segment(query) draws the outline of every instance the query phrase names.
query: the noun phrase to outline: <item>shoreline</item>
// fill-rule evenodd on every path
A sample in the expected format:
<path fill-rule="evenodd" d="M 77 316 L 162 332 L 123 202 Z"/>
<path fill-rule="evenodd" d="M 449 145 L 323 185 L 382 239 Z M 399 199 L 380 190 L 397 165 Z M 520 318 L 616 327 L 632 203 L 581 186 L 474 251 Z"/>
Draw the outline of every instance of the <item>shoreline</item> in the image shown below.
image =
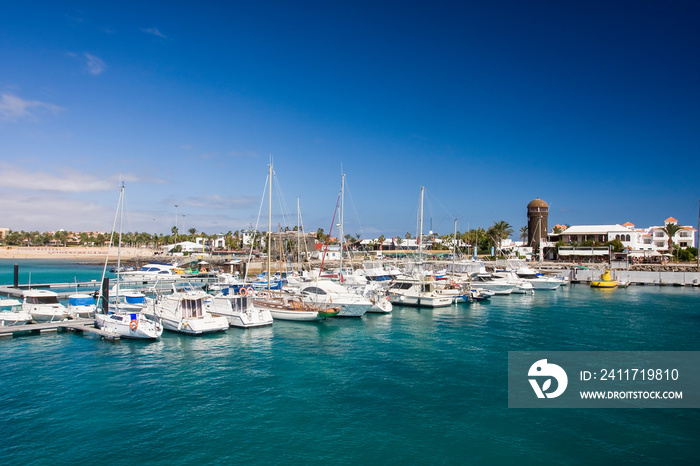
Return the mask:
<path fill-rule="evenodd" d="M 81 262 L 103 262 L 109 257 L 111 261 L 116 259 L 116 250 L 107 248 L 77 247 L 62 248 L 54 247 L 5 247 L 0 250 L 0 260 L 46 259 L 57 260 L 73 260 Z M 154 257 L 153 251 L 149 249 L 131 248 L 122 248 L 121 255 L 122 260 L 131 260 L 143 257 Z"/>

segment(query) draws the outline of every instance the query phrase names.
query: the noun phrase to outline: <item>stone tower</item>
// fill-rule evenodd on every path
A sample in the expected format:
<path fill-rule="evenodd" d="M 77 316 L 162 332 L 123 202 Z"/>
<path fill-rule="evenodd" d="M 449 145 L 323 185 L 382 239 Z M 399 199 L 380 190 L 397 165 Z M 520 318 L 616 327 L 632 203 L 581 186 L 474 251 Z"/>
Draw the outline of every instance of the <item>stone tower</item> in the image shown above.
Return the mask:
<path fill-rule="evenodd" d="M 548 218 L 548 204 L 540 199 L 535 199 L 529 203 L 527 207 L 528 225 L 528 241 L 527 246 L 532 246 L 535 251 L 539 249 L 540 240 L 546 241 L 547 237 L 548 226 L 547 222 Z"/>

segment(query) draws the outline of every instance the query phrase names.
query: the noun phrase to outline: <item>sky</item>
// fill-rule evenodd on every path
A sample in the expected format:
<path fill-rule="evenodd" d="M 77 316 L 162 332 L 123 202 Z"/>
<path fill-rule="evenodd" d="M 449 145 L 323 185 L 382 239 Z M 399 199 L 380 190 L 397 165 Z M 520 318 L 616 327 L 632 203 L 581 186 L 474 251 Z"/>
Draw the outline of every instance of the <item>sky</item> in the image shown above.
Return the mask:
<path fill-rule="evenodd" d="M 126 186 L 123 230 L 169 233 L 174 226 L 211 234 L 257 227 L 267 231 L 266 183 L 269 163 L 273 164 L 272 228 L 297 226 L 299 211 L 305 231 L 337 232 L 336 206 L 345 173 L 343 232 L 366 239 L 417 234 L 421 185 L 424 189 L 424 230 L 444 234 L 480 227 L 506 220 L 517 233 L 527 223 L 527 203 L 538 197 L 550 204 L 549 224 L 588 225 L 633 222 L 638 228 L 661 224 L 670 216 L 697 228 L 700 193 L 700 4 L 693 1 L 410 1 L 296 2 L 283 1 L 39 2 L 3 2 L 0 8 L 0 227 L 29 231 L 110 231 L 113 227 L 121 182 Z"/>

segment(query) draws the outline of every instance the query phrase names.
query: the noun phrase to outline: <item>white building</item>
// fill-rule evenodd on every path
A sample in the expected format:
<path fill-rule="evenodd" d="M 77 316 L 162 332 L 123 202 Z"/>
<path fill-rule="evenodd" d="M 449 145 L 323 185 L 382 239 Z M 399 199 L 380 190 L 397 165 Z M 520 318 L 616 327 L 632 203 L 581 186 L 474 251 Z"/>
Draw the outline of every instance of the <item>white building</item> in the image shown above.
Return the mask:
<path fill-rule="evenodd" d="M 190 253 L 204 253 L 203 246 L 200 244 L 188 241 L 184 241 L 186 242 L 182 242 L 175 244 L 167 245 L 162 248 L 165 253 L 169 253 L 175 248 L 180 245 L 181 251 L 183 253 L 187 252 Z"/>
<path fill-rule="evenodd" d="M 644 239 L 655 249 L 667 249 L 668 245 L 668 236 L 664 230 L 663 230 L 669 223 L 678 224 L 678 221 L 674 217 L 670 217 L 664 221 L 664 226 L 653 226 L 648 229 L 647 233 L 648 237 Z M 680 228 L 673 237 L 673 243 L 683 248 L 696 247 L 695 235 L 696 229 L 689 226 L 680 226 Z"/>
<path fill-rule="evenodd" d="M 668 237 L 663 229 L 670 223 L 677 224 L 677 220 L 671 217 L 666 219 L 663 226 L 654 226 L 643 229 L 636 228 L 633 224 L 628 222 L 622 225 L 582 225 L 569 227 L 559 234 L 551 234 L 549 239 L 558 239 L 567 244 L 575 243 L 580 245 L 587 241 L 602 243 L 619 239 L 624 247 L 632 251 L 659 251 L 668 249 Z M 695 238 L 696 229 L 689 226 L 681 226 L 673 238 L 673 243 L 683 248 L 695 247 L 696 243 Z"/>

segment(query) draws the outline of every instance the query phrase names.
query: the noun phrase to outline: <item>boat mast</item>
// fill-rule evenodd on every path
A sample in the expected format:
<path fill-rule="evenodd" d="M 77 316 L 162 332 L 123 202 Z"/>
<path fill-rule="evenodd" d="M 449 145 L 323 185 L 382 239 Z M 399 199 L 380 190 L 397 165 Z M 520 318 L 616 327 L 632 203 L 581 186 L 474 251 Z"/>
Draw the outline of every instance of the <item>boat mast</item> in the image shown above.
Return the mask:
<path fill-rule="evenodd" d="M 424 278 L 423 273 L 423 261 L 422 257 L 423 247 L 423 209 L 424 191 L 425 187 L 421 185 L 420 204 L 420 210 L 419 233 L 419 262 L 418 266 L 419 280 L 419 295 L 417 301 L 417 305 L 420 306 L 421 302 L 421 297 L 423 293 L 423 282 Z"/>
<path fill-rule="evenodd" d="M 272 173 L 273 171 L 272 160 L 270 160 L 269 169 L 269 188 L 268 211 L 268 220 L 267 243 L 267 286 L 268 294 L 270 293 L 271 287 L 271 238 L 272 240 L 271 231 L 271 212 L 272 202 L 271 198 L 272 194 Z"/>
<path fill-rule="evenodd" d="M 117 273 L 115 300 L 115 305 L 117 313 L 119 312 L 119 300 L 120 282 L 121 260 L 122 227 L 123 225 L 124 192 L 125 188 L 124 183 L 122 182 L 120 192 L 119 225 L 118 245 L 117 262 Z"/>
<path fill-rule="evenodd" d="M 340 212 L 339 230 L 340 242 L 340 259 L 339 266 L 340 282 L 343 283 L 344 282 L 343 271 L 343 263 L 344 241 L 343 231 L 344 209 L 344 186 L 345 174 L 342 174 L 341 181 L 341 189 Z"/>
<path fill-rule="evenodd" d="M 299 197 L 297 197 L 297 259 L 298 271 L 301 276 L 301 270 L 300 247 L 300 214 Z"/>
<path fill-rule="evenodd" d="M 420 204 L 420 209 L 419 232 L 419 267 L 420 271 L 422 272 L 422 262 L 423 240 L 423 207 L 424 191 L 425 187 L 421 185 Z"/>

